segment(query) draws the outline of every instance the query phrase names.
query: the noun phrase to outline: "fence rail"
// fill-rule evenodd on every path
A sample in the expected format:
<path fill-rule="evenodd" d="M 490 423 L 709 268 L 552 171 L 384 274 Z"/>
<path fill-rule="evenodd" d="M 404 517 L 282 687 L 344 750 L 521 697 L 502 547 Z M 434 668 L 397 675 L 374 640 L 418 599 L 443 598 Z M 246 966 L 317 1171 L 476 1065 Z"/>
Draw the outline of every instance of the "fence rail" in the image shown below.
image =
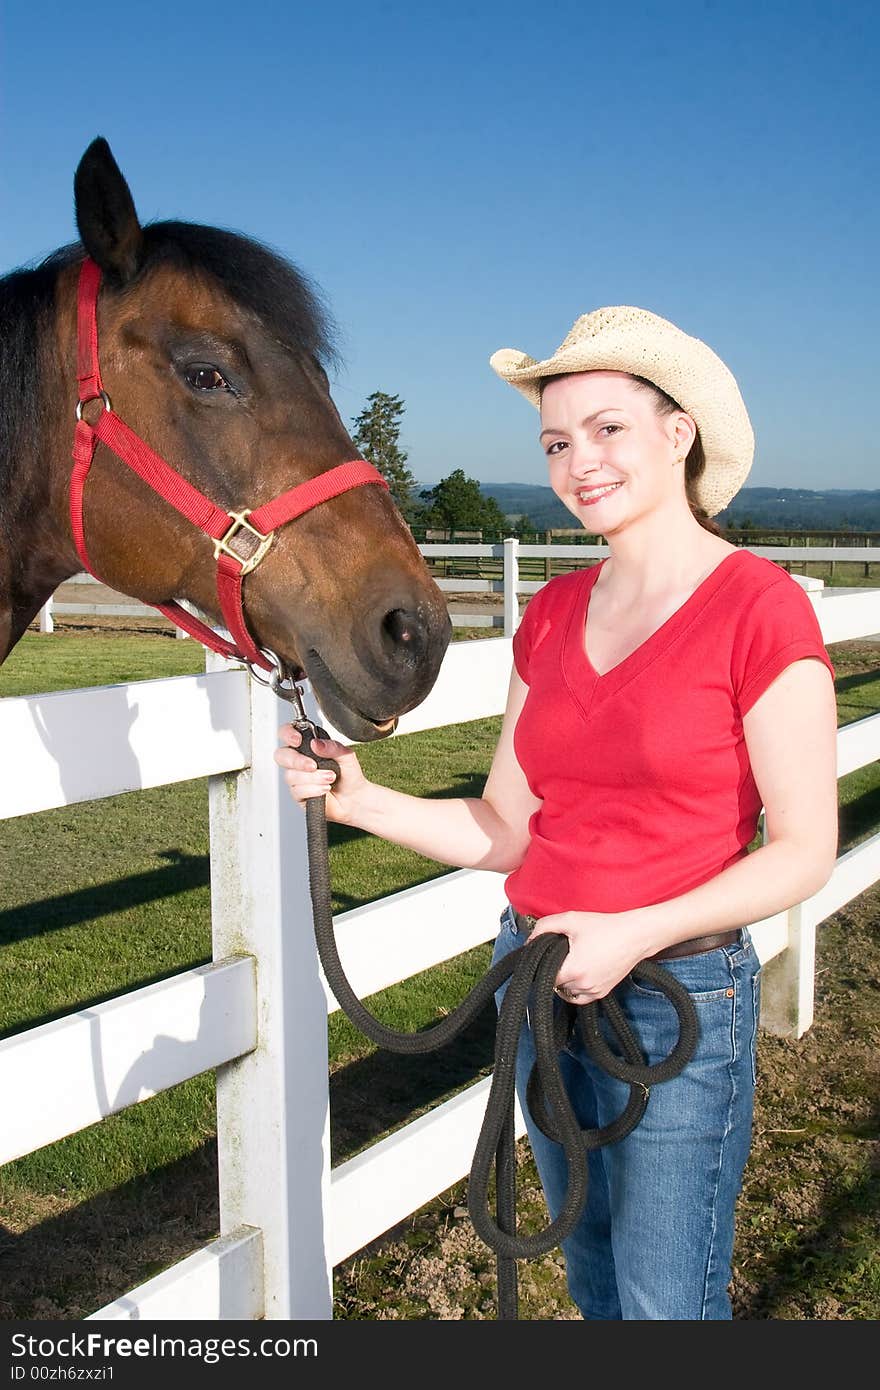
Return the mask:
<path fill-rule="evenodd" d="M 450 617 L 454 626 L 498 628 L 510 637 L 519 619 L 519 596 L 535 593 L 553 574 L 555 561 L 570 569 L 608 556 L 607 544 L 559 543 L 524 544 L 512 538 L 499 543 L 465 542 L 424 542 L 418 548 L 431 567 L 439 589 L 450 594 L 503 595 L 502 613 L 453 612 Z M 880 547 L 864 545 L 850 546 L 823 546 L 763 545 L 741 547 L 776 561 L 790 571 L 793 566 L 831 562 L 831 576 L 839 563 L 861 563 L 867 575 L 870 564 L 880 564 Z M 149 606 L 135 603 L 92 603 L 60 601 L 53 596 L 39 613 L 39 631 L 53 632 L 55 615 L 136 617 L 159 616 Z M 98 585 L 99 581 L 88 574 L 76 575 L 65 583 Z M 460 572 L 463 561 L 476 561 L 478 573 Z M 811 578 L 810 584 L 820 588 L 823 581 Z M 177 637 L 186 638 L 188 634 L 177 628 Z M 447 573 L 450 562 L 457 573 Z M 445 572 L 438 572 L 441 561 Z"/>
<path fill-rule="evenodd" d="M 13 816 L 199 776 L 209 777 L 213 962 L 0 1041 L 0 1092 L 7 1098 L 0 1161 L 7 1161 L 202 1072 L 216 1069 L 221 1236 L 172 1268 L 93 1313 L 92 1319 L 332 1318 L 332 1267 L 467 1175 L 490 1084 L 483 1080 L 334 1169 L 330 1163 L 327 1018 L 336 1005 L 320 969 L 312 939 L 304 821 L 282 783 L 272 753 L 288 708 L 244 672 L 209 655 L 206 675 L 0 700 L 0 734 L 6 754 L 0 816 Z M 503 903 L 503 874 L 461 870 L 336 916 L 340 950 L 354 987 L 363 997 L 492 939 Z M 799 1037 L 812 1023 L 815 935 L 819 922 L 880 878 L 880 832 L 840 857 L 828 884 L 804 904 L 753 925 L 756 948 L 766 968 L 762 1027 Z M 498 714 L 504 708 L 510 664 L 510 638 L 452 644 L 434 688 L 422 705 L 402 718 L 397 736 Z M 826 644 L 880 631 L 880 591 L 822 592 L 810 591 Z M 880 714 L 842 728 L 838 739 L 840 776 L 880 758 Z M 336 733 L 306 690 L 310 711 Z M 500 551 L 512 566 L 514 541 Z"/>

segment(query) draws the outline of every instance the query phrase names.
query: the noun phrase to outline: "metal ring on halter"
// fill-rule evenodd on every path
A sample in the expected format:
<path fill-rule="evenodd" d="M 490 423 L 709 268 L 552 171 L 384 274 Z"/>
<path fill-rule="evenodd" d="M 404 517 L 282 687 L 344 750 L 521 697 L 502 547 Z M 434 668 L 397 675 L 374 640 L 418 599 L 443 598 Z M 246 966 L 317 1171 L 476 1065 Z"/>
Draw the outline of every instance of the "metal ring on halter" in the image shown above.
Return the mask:
<path fill-rule="evenodd" d="M 259 683 L 272 688 L 277 694 L 277 685 L 284 677 L 286 673 L 283 664 L 274 652 L 264 648 L 258 648 L 273 667 L 272 673 L 268 677 L 260 673 L 258 669 L 249 660 L 245 663 L 252 677 Z"/>
<path fill-rule="evenodd" d="M 276 654 L 268 649 L 260 648 L 261 652 L 274 668 L 268 677 L 259 672 L 251 662 L 245 662 L 253 679 L 272 690 L 277 697 L 288 700 L 298 708 L 299 722 L 311 723 L 306 713 L 301 690 L 295 678 Z M 284 679 L 289 679 L 291 683 L 288 687 L 283 687 Z"/>
<path fill-rule="evenodd" d="M 103 402 L 104 411 L 108 413 L 112 412 L 113 407 L 109 395 L 102 389 L 93 395 L 78 400 L 75 411 L 75 417 L 77 421 L 81 421 L 83 417 L 83 407 L 92 400 L 99 399 Z"/>

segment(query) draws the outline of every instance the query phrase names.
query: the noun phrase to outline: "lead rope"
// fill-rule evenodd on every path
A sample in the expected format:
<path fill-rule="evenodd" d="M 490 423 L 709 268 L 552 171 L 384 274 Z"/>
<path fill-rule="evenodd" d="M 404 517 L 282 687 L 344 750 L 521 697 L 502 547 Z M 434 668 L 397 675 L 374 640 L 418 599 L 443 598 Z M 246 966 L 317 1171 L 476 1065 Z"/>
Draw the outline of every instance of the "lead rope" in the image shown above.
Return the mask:
<path fill-rule="evenodd" d="M 415 1035 L 390 1029 L 369 1013 L 351 987 L 340 962 L 333 925 L 325 798 L 316 796 L 305 803 L 310 892 L 317 950 L 327 983 L 347 1016 L 370 1040 L 389 1051 L 409 1055 L 422 1055 L 446 1046 L 472 1022 L 505 981 L 510 980 L 497 1017 L 493 1078 L 468 1182 L 468 1211 L 477 1234 L 496 1255 L 498 1320 L 518 1320 L 517 1259 L 532 1258 L 556 1248 L 575 1229 L 588 1196 L 586 1152 L 620 1140 L 633 1130 L 645 1112 L 651 1086 L 676 1076 L 693 1056 L 698 1032 L 696 1009 L 686 989 L 658 963 L 647 960 L 635 966 L 630 976 L 644 980 L 666 995 L 679 1015 L 679 1039 L 668 1056 L 652 1066 L 647 1063 L 615 993 L 597 1002 L 554 1008 L 556 975 L 568 952 L 568 939 L 558 934 L 542 934 L 496 963 L 457 1007 L 439 1023 Z M 529 1019 L 537 1053 L 527 1090 L 527 1105 L 541 1131 L 564 1148 L 568 1166 L 568 1190 L 560 1213 L 541 1231 L 523 1236 L 516 1231 L 515 1069 L 520 1032 Z M 572 1109 L 559 1065 L 559 1054 L 576 1027 L 595 1062 L 609 1074 L 629 1085 L 629 1098 L 623 1111 L 610 1125 L 583 1130 Z M 279 671 L 267 682 L 276 694 L 298 705 L 300 716 L 292 721 L 302 736 L 301 750 L 321 767 L 340 773 L 337 762 L 314 752 L 311 740 L 330 736 L 306 717 L 298 687 L 283 688 Z M 603 1015 L 621 1051 L 614 1052 L 600 1029 Z M 492 1165 L 495 1169 L 495 1218 L 489 1209 Z"/>

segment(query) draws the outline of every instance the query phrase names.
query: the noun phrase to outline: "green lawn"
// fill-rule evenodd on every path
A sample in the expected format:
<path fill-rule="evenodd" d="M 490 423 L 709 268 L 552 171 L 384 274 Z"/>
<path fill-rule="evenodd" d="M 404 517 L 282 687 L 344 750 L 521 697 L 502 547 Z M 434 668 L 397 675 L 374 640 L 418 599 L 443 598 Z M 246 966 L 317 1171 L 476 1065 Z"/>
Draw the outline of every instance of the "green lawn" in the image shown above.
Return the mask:
<path fill-rule="evenodd" d="M 5 821 L 0 838 L 0 979 L 0 1034 L 17 1031 L 205 961 L 211 958 L 210 881 L 206 778 Z M 173 1161 L 198 1146 L 213 1129 L 213 1076 L 205 1075 L 0 1170 L 0 1201 L 12 1194 L 66 1192 L 91 1196 Z M 157 638 L 67 634 L 26 635 L 0 671 L 0 697 L 202 671 L 205 657 L 196 643 Z M 368 773 L 417 793 L 480 794 L 500 722 L 497 718 L 366 746 L 360 751 Z M 330 830 L 335 912 L 445 872 L 437 863 L 359 833 Z M 399 985 L 375 1001 L 391 1026 L 414 1030 L 436 1016 L 437 990 Z M 443 998 L 464 996 L 484 970 L 486 951 L 477 951 L 439 970 Z M 331 1018 L 331 1063 L 334 1067 L 372 1048 L 342 1015 Z"/>

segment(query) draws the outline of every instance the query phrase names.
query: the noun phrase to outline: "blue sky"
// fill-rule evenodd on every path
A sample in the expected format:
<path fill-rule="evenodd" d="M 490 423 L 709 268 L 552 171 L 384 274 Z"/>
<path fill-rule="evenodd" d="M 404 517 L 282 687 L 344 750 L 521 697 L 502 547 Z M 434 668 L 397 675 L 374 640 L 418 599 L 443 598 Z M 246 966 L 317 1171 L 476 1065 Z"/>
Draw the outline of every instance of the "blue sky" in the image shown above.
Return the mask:
<path fill-rule="evenodd" d="M 107 137 L 132 189 L 141 220 L 177 217 L 243 230 L 282 251 L 320 285 L 339 327 L 342 360 L 332 391 L 347 422 L 376 388 L 401 395 L 406 405 L 401 438 L 416 478 L 432 482 L 459 466 L 480 481 L 546 482 L 535 411 L 488 369 L 489 354 L 504 345 L 547 356 L 581 313 L 605 304 L 636 304 L 668 317 L 715 348 L 736 374 L 755 426 L 758 447 L 749 485 L 880 488 L 877 438 L 880 210 L 878 73 L 880 16 L 869 3 L 762 3 L 487 3 L 231 4 L 69 5 L 6 2 L 0 23 L 0 272 L 32 261 L 74 237 L 72 182 L 76 162 L 95 134 Z"/>

